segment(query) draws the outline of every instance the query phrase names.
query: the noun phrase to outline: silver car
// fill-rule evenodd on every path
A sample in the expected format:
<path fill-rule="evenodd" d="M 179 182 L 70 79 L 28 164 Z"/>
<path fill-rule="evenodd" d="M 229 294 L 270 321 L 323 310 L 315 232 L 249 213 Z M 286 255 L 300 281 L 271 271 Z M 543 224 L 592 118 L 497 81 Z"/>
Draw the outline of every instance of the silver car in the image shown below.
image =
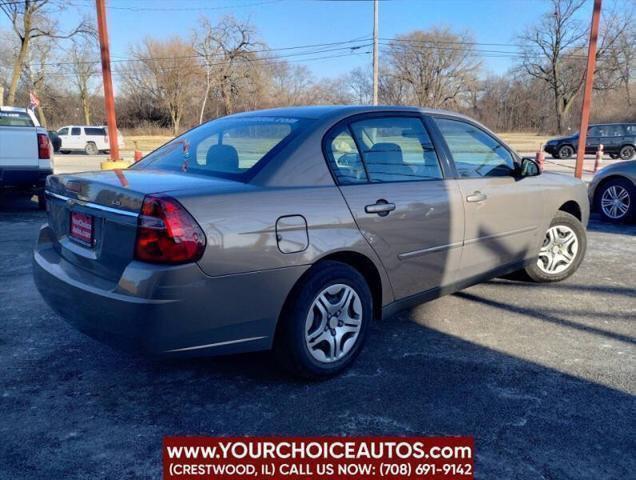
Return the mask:
<path fill-rule="evenodd" d="M 270 349 L 295 373 L 311 377 L 328 377 L 349 365 L 361 350 L 371 321 L 498 275 L 519 272 L 532 281 L 547 282 L 562 280 L 576 271 L 584 257 L 589 209 L 585 185 L 576 179 L 541 172 L 532 159 L 522 159 L 488 129 L 466 117 L 448 112 L 404 107 L 326 106 L 278 109 L 237 114 L 206 123 L 167 143 L 127 170 L 51 176 L 47 180 L 48 223 L 41 228 L 34 254 L 34 275 L 38 288 L 48 304 L 82 332 L 115 346 L 158 355 L 209 355 Z"/>
<path fill-rule="evenodd" d="M 589 186 L 589 193 L 590 203 L 605 221 L 615 223 L 628 222 L 636 219 L 636 160 L 614 163 L 600 170 L 594 177 Z"/>

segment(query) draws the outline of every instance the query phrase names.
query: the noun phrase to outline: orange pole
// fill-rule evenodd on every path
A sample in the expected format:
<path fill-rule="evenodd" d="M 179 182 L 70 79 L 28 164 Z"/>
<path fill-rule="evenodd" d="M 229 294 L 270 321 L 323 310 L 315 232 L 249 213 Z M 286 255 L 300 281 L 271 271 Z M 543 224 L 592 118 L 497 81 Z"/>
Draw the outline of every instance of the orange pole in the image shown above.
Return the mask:
<path fill-rule="evenodd" d="M 98 29 L 101 54 L 101 60 L 103 77 L 104 93 L 105 109 L 110 147 L 110 154 L 111 160 L 116 161 L 120 159 L 118 142 L 118 138 L 113 89 L 110 61 L 109 43 L 106 18 L 105 0 L 96 0 Z"/>
<path fill-rule="evenodd" d="M 586 142 L 587 132 L 589 124 L 589 117 L 596 60 L 596 51 L 602 0 L 594 0 L 594 5 L 593 10 L 587 61 L 585 85 L 581 116 L 575 172 L 575 178 L 582 178 Z"/>

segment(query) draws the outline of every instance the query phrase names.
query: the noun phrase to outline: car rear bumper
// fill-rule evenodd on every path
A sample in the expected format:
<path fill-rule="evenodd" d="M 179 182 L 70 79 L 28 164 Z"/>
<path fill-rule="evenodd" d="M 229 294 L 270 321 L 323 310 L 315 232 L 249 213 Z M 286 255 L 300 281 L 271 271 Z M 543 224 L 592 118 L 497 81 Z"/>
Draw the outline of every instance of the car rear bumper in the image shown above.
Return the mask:
<path fill-rule="evenodd" d="M 246 274 L 211 277 L 204 274 L 196 264 L 176 266 L 157 266 L 134 261 L 126 268 L 118 282 L 107 281 L 73 265 L 64 259 L 55 248 L 51 229 L 45 224 L 41 229 L 33 257 L 34 277 L 37 287 L 45 301 L 69 323 L 82 332 L 115 348 L 157 355 L 212 355 L 262 350 L 271 348 L 278 317 L 288 293 L 307 267 L 282 268 Z"/>
<path fill-rule="evenodd" d="M 43 188 L 47 176 L 53 173 L 51 169 L 29 168 L 0 168 L 0 186 L 4 187 L 27 188 Z"/>

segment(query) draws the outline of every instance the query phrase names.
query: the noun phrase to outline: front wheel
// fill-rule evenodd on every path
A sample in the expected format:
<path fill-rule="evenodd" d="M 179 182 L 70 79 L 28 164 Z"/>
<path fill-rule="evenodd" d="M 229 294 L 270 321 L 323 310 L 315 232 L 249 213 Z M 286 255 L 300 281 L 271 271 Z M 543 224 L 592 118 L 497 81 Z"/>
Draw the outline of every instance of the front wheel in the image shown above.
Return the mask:
<path fill-rule="evenodd" d="M 568 145 L 563 145 L 565 146 L 560 147 L 558 151 L 558 155 L 559 159 L 568 159 L 572 157 L 574 153 L 574 148 Z"/>
<path fill-rule="evenodd" d="M 623 178 L 614 178 L 607 181 L 601 185 L 596 194 L 596 208 L 604 221 L 615 223 L 619 223 L 628 221 L 634 218 L 636 209 L 634 205 L 636 201 L 636 189 L 632 183 L 628 180 Z"/>
<path fill-rule="evenodd" d="M 561 281 L 575 273 L 579 267 L 584 257 L 587 245 L 586 232 L 581 222 L 575 217 L 567 212 L 559 211 L 553 219 L 546 233 L 536 261 L 524 269 L 530 279 L 536 282 L 550 282 Z"/>
<path fill-rule="evenodd" d="M 364 278 L 358 271 L 341 262 L 325 261 L 312 269 L 291 294 L 291 301 L 282 314 L 274 346 L 275 354 L 284 367 L 293 373 L 308 378 L 325 378 L 339 373 L 351 364 L 362 348 L 372 316 L 373 302 L 369 287 Z"/>

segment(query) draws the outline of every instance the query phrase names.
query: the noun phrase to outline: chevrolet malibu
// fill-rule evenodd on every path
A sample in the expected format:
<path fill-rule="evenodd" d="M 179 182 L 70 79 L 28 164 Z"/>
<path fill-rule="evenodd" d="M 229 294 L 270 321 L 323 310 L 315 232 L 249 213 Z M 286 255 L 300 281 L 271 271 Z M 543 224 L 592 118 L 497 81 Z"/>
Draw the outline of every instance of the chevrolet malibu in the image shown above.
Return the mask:
<path fill-rule="evenodd" d="M 290 108 L 243 113 L 211 121 L 172 140 L 127 170 L 49 176 L 46 184 L 48 223 L 41 228 L 34 252 L 34 277 L 39 290 L 50 306 L 82 332 L 116 347 L 158 355 L 212 355 L 272 349 L 288 369 L 308 377 L 325 377 L 343 370 L 358 356 L 373 320 L 493 277 L 514 272 L 536 282 L 561 281 L 576 271 L 584 257 L 589 209 L 585 185 L 573 178 L 542 172 L 531 159 L 523 159 L 486 128 L 468 118 L 449 112 L 402 107 L 327 106 Z"/>

